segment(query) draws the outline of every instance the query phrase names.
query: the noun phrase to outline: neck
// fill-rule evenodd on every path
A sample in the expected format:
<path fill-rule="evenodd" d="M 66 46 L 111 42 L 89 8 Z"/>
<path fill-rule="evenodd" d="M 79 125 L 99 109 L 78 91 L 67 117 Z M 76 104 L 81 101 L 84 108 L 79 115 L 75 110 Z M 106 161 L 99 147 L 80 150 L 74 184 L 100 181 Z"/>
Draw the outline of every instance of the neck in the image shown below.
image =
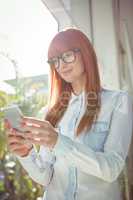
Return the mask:
<path fill-rule="evenodd" d="M 73 82 L 72 85 L 73 92 L 75 95 L 79 95 L 85 88 L 86 79 L 85 76 L 85 75 L 81 77 L 83 78 L 80 78 L 80 79 Z"/>

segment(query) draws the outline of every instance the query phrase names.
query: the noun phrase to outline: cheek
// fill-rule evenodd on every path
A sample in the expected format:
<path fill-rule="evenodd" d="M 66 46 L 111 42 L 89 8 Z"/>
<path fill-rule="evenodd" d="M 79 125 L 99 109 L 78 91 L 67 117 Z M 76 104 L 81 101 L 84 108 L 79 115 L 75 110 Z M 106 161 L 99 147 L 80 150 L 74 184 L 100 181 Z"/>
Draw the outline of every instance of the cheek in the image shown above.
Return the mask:
<path fill-rule="evenodd" d="M 81 65 L 80 67 L 80 71 L 82 74 L 85 70 L 83 65 Z"/>
<path fill-rule="evenodd" d="M 82 74 L 84 72 L 84 68 L 83 63 L 79 63 L 75 66 L 74 70 L 76 74 Z"/>
<path fill-rule="evenodd" d="M 83 61 L 81 57 L 82 56 L 79 56 L 76 63 L 75 62 L 76 66 L 76 70 L 81 73 L 84 72 L 84 66 Z"/>

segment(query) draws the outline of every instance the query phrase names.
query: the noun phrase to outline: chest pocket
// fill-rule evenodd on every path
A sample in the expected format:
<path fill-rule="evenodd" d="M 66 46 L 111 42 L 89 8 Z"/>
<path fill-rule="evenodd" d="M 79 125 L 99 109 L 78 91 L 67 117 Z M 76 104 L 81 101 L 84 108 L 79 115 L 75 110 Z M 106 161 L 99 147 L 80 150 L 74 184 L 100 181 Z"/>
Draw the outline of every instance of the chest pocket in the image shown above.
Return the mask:
<path fill-rule="evenodd" d="M 90 131 L 84 135 L 83 139 L 83 143 L 87 145 L 95 151 L 103 151 L 104 149 L 104 144 L 106 140 L 109 133 L 109 123 L 105 121 L 99 121 L 95 123 L 94 123 Z"/>

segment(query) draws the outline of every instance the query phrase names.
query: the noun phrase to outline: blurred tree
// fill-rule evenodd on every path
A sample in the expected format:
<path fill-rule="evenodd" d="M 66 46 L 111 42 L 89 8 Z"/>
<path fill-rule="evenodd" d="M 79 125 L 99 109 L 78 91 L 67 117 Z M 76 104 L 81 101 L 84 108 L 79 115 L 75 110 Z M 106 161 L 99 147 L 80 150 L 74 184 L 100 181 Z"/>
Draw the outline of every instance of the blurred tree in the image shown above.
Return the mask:
<path fill-rule="evenodd" d="M 27 174 L 16 159 L 8 150 L 6 140 L 5 130 L 3 121 L 4 117 L 4 115 L 3 108 L 10 104 L 15 103 L 17 103 L 20 107 L 21 108 L 24 115 L 31 116 L 35 116 L 39 111 L 47 102 L 47 94 L 40 93 L 35 91 L 29 95 L 28 90 L 26 95 L 25 93 L 25 87 L 24 83 L 21 83 L 17 89 L 17 96 L 16 94 L 12 95 L 6 93 L 2 91 L 0 91 L 0 199 L 3 200 L 37 200 L 38 197 L 42 196 L 43 191 L 41 186 L 30 179 Z"/>

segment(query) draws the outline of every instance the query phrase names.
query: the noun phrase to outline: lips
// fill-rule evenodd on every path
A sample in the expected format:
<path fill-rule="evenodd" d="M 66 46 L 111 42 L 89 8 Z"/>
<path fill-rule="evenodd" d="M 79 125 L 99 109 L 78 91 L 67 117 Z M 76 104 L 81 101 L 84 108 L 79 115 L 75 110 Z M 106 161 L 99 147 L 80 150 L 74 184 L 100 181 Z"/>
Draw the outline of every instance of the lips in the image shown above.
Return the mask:
<path fill-rule="evenodd" d="M 62 72 L 62 74 L 67 74 L 71 72 L 73 70 L 72 69 Z"/>

